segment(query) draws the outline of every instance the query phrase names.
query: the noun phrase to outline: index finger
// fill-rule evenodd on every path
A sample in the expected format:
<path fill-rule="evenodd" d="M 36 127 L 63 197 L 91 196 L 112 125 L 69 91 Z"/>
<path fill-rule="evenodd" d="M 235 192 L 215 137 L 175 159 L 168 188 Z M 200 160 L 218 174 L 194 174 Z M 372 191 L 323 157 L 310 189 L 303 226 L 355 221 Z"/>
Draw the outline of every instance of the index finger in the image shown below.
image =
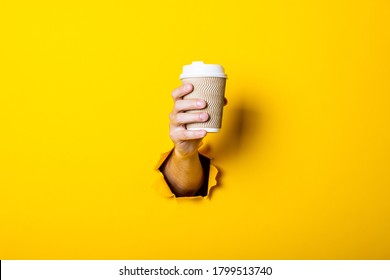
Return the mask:
<path fill-rule="evenodd" d="M 193 89 L 193 85 L 191 83 L 187 83 L 177 88 L 172 91 L 172 97 L 174 101 L 175 101 L 190 93 Z"/>

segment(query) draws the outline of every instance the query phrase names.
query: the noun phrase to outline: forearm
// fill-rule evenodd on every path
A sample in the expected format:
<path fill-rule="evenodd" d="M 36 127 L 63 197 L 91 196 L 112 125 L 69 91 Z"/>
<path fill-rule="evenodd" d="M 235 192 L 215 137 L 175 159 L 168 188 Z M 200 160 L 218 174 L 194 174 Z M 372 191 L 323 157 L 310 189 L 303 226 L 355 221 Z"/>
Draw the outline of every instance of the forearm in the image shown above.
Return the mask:
<path fill-rule="evenodd" d="M 177 196 L 192 196 L 199 190 L 203 183 L 204 179 L 204 174 L 201 162 L 199 158 L 198 152 L 194 153 L 195 154 L 189 156 L 183 157 L 179 155 L 173 150 L 166 163 L 162 166 L 161 171 L 172 190 Z"/>

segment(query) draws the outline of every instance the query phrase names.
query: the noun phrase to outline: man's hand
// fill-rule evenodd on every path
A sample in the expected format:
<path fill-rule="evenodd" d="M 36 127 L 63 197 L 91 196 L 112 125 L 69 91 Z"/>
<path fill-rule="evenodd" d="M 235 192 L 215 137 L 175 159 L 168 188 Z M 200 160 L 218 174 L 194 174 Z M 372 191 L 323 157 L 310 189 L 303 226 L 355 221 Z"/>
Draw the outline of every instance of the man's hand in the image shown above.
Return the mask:
<path fill-rule="evenodd" d="M 206 102 L 202 99 L 188 99 L 184 100 L 183 97 L 193 91 L 193 85 L 188 83 L 172 91 L 172 97 L 174 101 L 174 106 L 172 111 L 170 114 L 170 137 L 173 142 L 175 147 L 174 152 L 178 157 L 183 158 L 191 157 L 197 154 L 199 144 L 206 135 L 208 133 L 204 130 L 199 130 L 191 131 L 186 129 L 186 124 L 190 123 L 207 121 L 209 117 L 206 112 L 191 113 L 190 110 L 201 109 L 206 108 Z"/>
<path fill-rule="evenodd" d="M 183 99 L 184 96 L 193 91 L 193 84 L 186 84 L 172 91 L 172 97 L 174 101 L 174 106 L 170 116 L 170 137 L 174 144 L 174 149 L 160 169 L 163 174 L 173 193 L 177 196 L 194 196 L 200 188 L 205 180 L 206 180 L 201 162 L 199 157 L 198 148 L 201 141 L 208 133 L 204 130 L 199 130 L 191 131 L 186 129 L 186 124 L 190 123 L 207 121 L 209 117 L 207 113 L 203 112 L 191 112 L 191 110 L 197 110 L 205 108 L 207 105 L 204 99 Z M 225 106 L 227 102 L 225 98 Z"/>

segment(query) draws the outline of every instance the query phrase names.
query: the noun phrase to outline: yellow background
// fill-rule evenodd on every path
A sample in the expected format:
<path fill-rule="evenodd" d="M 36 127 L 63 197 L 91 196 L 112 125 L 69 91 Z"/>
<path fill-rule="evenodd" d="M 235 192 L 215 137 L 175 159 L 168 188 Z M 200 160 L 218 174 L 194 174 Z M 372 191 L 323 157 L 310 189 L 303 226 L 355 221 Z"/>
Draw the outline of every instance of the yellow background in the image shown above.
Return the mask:
<path fill-rule="evenodd" d="M 0 259 L 390 259 L 390 96 L 390 6 L 387 1 L 307 1 L 171 1 L 1 1 L 0 9 Z M 183 66 L 195 60 L 222 64 L 229 76 L 226 93 L 229 103 L 224 111 L 223 132 L 206 137 L 221 176 L 210 200 L 186 201 L 162 198 L 151 191 L 152 169 L 160 154 L 172 147 L 168 132 L 168 115 L 172 107 L 171 90 L 181 84 L 178 78 Z"/>

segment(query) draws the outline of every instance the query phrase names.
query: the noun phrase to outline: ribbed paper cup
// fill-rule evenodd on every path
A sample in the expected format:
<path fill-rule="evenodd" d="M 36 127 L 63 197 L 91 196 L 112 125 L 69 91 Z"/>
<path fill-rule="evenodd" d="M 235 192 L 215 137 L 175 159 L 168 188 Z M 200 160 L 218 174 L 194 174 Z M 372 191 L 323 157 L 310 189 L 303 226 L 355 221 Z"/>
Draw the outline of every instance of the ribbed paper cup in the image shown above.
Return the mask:
<path fill-rule="evenodd" d="M 205 64 L 202 62 L 194 62 L 190 65 L 183 66 L 183 72 L 180 76 L 182 83 L 191 83 L 193 86 L 193 91 L 182 99 L 204 99 L 207 105 L 205 109 L 187 111 L 192 113 L 207 112 L 209 116 L 208 121 L 204 122 L 187 124 L 186 127 L 189 130 L 205 130 L 208 132 L 219 132 L 221 128 L 222 122 L 223 111 L 226 80 L 226 75 L 222 66 L 215 64 Z"/>

